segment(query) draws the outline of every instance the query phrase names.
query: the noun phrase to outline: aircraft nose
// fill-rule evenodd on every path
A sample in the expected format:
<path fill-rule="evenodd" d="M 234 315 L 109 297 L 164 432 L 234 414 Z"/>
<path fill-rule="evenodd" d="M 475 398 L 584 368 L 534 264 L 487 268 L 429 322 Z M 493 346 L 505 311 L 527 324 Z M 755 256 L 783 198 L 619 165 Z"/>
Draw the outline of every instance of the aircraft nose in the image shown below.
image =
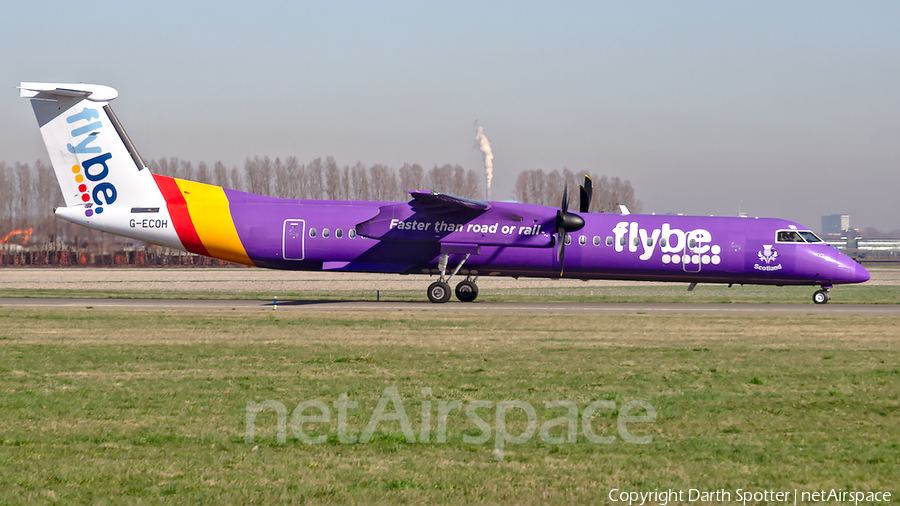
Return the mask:
<path fill-rule="evenodd" d="M 868 270 L 858 263 L 854 262 L 856 264 L 855 269 L 855 273 L 854 282 L 858 283 L 867 282 L 870 278 L 870 274 Z"/>
<path fill-rule="evenodd" d="M 861 283 L 870 280 L 870 272 L 853 259 L 840 252 L 836 252 L 837 269 L 835 282 L 846 283 Z"/>

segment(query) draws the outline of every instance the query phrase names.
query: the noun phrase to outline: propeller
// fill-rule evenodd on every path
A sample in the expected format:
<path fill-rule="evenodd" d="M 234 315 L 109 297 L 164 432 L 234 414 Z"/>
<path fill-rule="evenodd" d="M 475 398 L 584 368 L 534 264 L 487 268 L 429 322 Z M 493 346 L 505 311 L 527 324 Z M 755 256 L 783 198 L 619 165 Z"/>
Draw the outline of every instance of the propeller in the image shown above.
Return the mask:
<path fill-rule="evenodd" d="M 589 212 L 592 196 L 592 181 L 589 175 L 585 174 L 585 178 L 584 183 L 580 188 L 580 206 L 579 210 L 581 213 L 585 213 Z"/>
<path fill-rule="evenodd" d="M 560 276 L 562 276 L 564 268 L 564 256 L 566 240 L 568 236 L 568 232 L 573 232 L 579 230 L 584 227 L 585 223 L 583 219 L 579 215 L 568 212 L 568 206 L 569 202 L 568 195 L 568 189 L 566 185 L 563 193 L 561 207 L 557 212 L 556 221 L 557 251 L 557 259 L 560 263 Z"/>

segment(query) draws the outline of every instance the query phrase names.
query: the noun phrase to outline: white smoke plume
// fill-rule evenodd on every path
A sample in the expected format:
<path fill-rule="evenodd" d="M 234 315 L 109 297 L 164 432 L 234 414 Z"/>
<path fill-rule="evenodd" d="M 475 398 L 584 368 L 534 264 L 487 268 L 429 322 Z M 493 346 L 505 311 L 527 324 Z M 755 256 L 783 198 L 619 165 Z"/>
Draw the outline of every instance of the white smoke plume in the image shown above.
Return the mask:
<path fill-rule="evenodd" d="M 486 199 L 491 200 L 491 184 L 492 180 L 493 164 L 492 162 L 493 156 L 490 143 L 484 134 L 482 126 L 478 125 L 475 140 L 475 148 L 479 149 L 483 154 L 486 174 Z"/>

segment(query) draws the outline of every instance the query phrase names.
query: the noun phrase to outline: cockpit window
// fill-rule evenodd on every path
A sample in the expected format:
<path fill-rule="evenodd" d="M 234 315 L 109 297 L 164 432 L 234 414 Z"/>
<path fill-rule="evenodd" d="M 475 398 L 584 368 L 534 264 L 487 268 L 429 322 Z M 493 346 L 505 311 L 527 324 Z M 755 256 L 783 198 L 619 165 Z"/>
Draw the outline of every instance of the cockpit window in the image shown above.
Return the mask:
<path fill-rule="evenodd" d="M 776 232 L 776 240 L 780 243 L 819 243 L 823 242 L 820 238 L 810 231 L 784 230 L 780 230 Z"/>
<path fill-rule="evenodd" d="M 798 231 L 790 230 L 778 230 L 777 233 L 777 242 L 782 243 L 804 243 L 805 241 Z"/>
<path fill-rule="evenodd" d="M 817 243 L 824 242 L 820 238 L 813 233 L 809 231 L 799 231 L 799 234 L 809 243 Z"/>

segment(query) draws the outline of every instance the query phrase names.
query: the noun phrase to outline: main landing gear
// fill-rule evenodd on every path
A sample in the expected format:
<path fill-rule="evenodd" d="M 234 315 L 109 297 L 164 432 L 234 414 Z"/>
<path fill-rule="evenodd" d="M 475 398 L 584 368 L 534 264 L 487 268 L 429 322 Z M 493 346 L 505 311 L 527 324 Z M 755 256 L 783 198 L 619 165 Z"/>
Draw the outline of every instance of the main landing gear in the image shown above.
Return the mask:
<path fill-rule="evenodd" d="M 452 294 L 449 283 L 470 256 L 468 252 L 445 281 L 445 279 L 449 255 L 445 253 L 441 255 L 438 266 L 440 271 L 440 276 L 439 280 L 431 284 L 427 290 L 427 296 L 432 303 L 443 303 L 448 302 Z M 475 282 L 476 278 L 471 280 L 467 277 L 465 280 L 458 283 L 455 290 L 456 297 L 463 302 L 472 302 L 477 298 L 478 292 L 478 288 Z"/>
<path fill-rule="evenodd" d="M 827 303 L 830 299 L 830 294 L 831 286 L 821 286 L 823 288 L 817 291 L 813 294 L 813 300 L 815 304 L 823 304 Z"/>

